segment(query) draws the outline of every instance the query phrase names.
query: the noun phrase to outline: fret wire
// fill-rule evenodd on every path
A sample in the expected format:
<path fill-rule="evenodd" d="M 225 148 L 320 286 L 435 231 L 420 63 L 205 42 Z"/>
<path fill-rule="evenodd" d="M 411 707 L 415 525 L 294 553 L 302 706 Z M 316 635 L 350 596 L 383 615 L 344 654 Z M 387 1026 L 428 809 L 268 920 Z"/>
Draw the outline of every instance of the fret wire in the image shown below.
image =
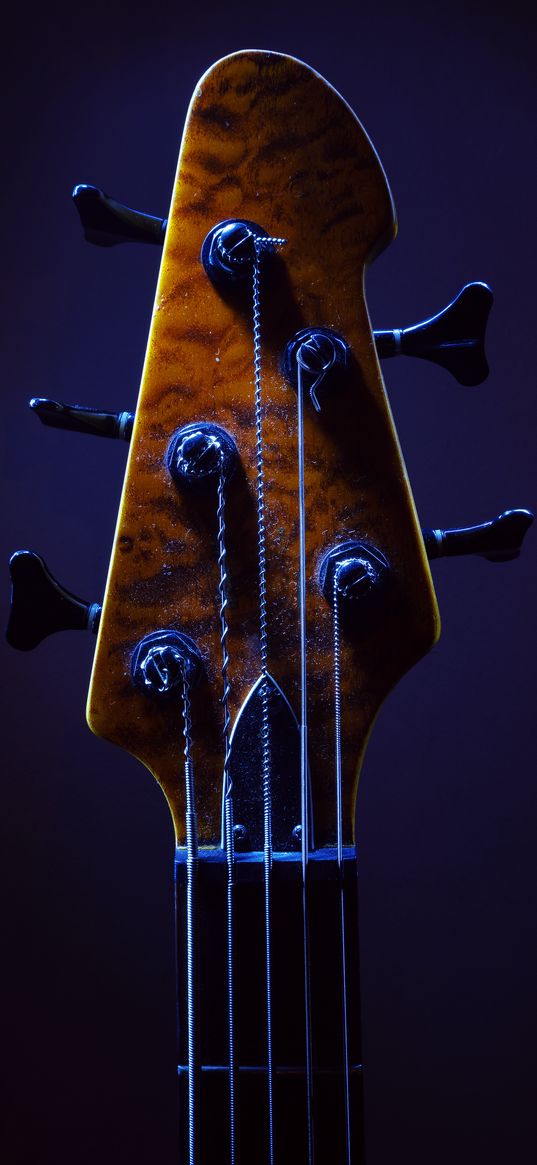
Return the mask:
<path fill-rule="evenodd" d="M 307 648 L 306 625 L 306 554 L 304 409 L 302 366 L 298 361 L 297 410 L 298 472 L 299 482 L 299 599 L 301 704 L 300 727 L 300 770 L 302 827 L 301 840 L 301 854 L 303 889 L 304 996 L 305 1012 L 305 1031 L 308 1165 L 314 1165 L 313 1104 L 312 1047 L 310 971 L 310 947 L 308 909 L 308 872 L 310 811 L 307 722 Z"/>
<path fill-rule="evenodd" d="M 351 1165 L 350 1093 L 347 997 L 346 968 L 345 900 L 344 893 L 343 848 L 342 770 L 341 723 L 340 629 L 339 620 L 338 579 L 343 563 L 339 563 L 334 573 L 333 588 L 333 650 L 335 751 L 337 836 L 337 855 L 340 907 L 340 925 L 342 985 L 344 1077 L 345 1122 L 346 1138 L 346 1165 Z"/>

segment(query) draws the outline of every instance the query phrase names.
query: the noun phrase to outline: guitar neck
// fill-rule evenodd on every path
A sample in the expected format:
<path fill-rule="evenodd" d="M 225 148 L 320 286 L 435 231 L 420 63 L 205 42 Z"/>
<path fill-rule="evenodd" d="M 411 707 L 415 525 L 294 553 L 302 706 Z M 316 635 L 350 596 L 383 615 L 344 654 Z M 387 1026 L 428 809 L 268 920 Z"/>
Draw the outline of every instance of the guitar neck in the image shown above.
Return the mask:
<path fill-rule="evenodd" d="M 344 1033 L 347 1029 L 352 1165 L 363 1165 L 363 1124 L 356 861 L 353 849 L 346 849 L 340 871 L 334 849 L 313 852 L 308 863 L 308 897 L 309 949 L 305 958 L 303 915 L 303 887 L 300 854 L 274 854 L 272 878 L 272 1005 L 275 1114 L 274 1155 L 280 1165 L 308 1165 L 308 1144 L 305 1026 L 305 964 L 309 973 L 311 1011 L 312 1111 L 317 1163 L 346 1161 L 345 1060 Z M 196 1131 L 200 1165 L 230 1160 L 227 941 L 226 918 L 227 872 L 222 850 L 200 851 L 197 884 L 198 901 L 195 958 L 198 987 L 198 1009 L 195 1017 L 200 1119 Z M 234 893 L 235 934 L 234 938 L 237 1165 L 269 1160 L 268 1131 L 266 1016 L 266 953 L 263 920 L 264 871 L 262 853 L 237 854 Z M 179 1073 L 182 1154 L 187 1161 L 188 1105 L 187 915 L 186 851 L 178 848 L 176 864 L 178 967 Z M 346 966 L 342 968 L 341 911 L 345 922 Z"/>

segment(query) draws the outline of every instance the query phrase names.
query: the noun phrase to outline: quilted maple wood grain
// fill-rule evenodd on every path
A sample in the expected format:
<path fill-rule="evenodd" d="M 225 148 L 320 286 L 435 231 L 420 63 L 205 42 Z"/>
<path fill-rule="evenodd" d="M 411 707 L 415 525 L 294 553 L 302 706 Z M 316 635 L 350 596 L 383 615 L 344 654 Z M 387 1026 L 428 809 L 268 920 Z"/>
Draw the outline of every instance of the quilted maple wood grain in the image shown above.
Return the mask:
<path fill-rule="evenodd" d="M 331 612 L 318 586 L 319 563 L 325 551 L 346 538 L 364 539 L 381 549 L 390 562 L 391 580 L 381 618 L 367 619 L 358 630 L 343 626 L 342 645 L 344 820 L 346 840 L 352 837 L 357 774 L 367 737 L 379 706 L 391 687 L 430 647 L 439 631 L 436 603 L 406 475 L 384 391 L 363 293 L 365 266 L 395 234 L 394 211 L 385 175 L 367 135 L 340 96 L 309 67 L 280 54 L 252 51 L 234 54 L 213 66 L 198 84 L 185 126 L 90 691 L 88 717 L 91 729 L 138 756 L 157 777 L 170 803 L 178 841 L 184 843 L 182 727 L 178 703 L 153 701 L 133 687 L 130 670 L 133 648 L 147 632 L 173 626 L 191 636 L 202 652 L 206 673 L 193 698 L 193 735 L 200 844 L 219 844 L 221 823 L 222 735 L 220 630 L 218 616 L 215 497 L 175 486 L 164 464 L 171 435 L 187 422 L 214 421 L 234 436 L 242 462 L 228 489 L 226 513 L 228 535 L 230 696 L 232 721 L 260 672 L 252 324 L 250 298 L 219 293 L 207 278 L 199 257 L 204 237 L 216 223 L 234 217 L 252 220 L 287 241 L 262 284 L 262 323 L 269 633 L 269 669 L 298 714 L 300 703 L 298 596 L 298 482 L 295 390 L 282 378 L 279 359 L 287 341 L 299 328 L 318 324 L 336 329 L 349 342 L 353 356 L 343 390 L 323 399 L 319 415 L 307 402 L 305 419 L 309 748 L 316 842 L 325 845 L 335 837 L 334 746 Z"/>

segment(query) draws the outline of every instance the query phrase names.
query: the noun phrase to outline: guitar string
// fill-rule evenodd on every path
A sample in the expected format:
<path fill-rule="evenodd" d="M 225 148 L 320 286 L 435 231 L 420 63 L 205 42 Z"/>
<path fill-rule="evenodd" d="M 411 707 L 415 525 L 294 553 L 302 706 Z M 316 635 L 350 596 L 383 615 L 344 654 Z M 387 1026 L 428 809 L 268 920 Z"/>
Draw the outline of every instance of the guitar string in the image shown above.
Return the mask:
<path fill-rule="evenodd" d="M 297 361 L 297 422 L 299 501 L 299 597 L 301 706 L 300 723 L 300 771 L 302 828 L 301 833 L 304 975 L 305 1039 L 307 1115 L 307 1143 L 308 1165 L 313 1165 L 314 1159 L 312 1040 L 311 1017 L 310 960 L 310 947 L 308 905 L 308 875 L 310 808 L 307 714 L 307 640 L 306 617 L 306 555 L 304 401 L 302 365 Z"/>
<path fill-rule="evenodd" d="M 236 1127 L 235 1115 L 236 1109 L 235 1015 L 234 996 L 234 924 L 235 851 L 234 840 L 233 785 L 230 769 L 230 723 L 229 700 L 230 687 L 228 675 L 229 657 L 227 643 L 228 635 L 227 606 L 227 580 L 225 510 L 225 478 L 223 456 L 221 452 L 217 491 L 218 557 L 219 579 L 218 589 L 220 605 L 219 612 L 220 624 L 222 695 L 224 759 L 223 772 L 224 839 L 227 871 L 226 899 L 227 913 L 227 975 L 228 1011 L 229 1102 L 230 1165 L 235 1165 Z"/>
<path fill-rule="evenodd" d="M 334 572 L 332 601 L 333 621 L 334 712 L 337 834 L 337 855 L 339 890 L 340 920 L 340 950 L 342 981 L 343 1035 L 344 1081 L 345 1130 L 346 1142 L 346 1165 L 351 1165 L 350 1091 L 350 1064 L 349 1057 L 346 966 L 345 898 L 344 891 L 343 842 L 342 769 L 341 724 L 341 687 L 339 597 L 338 582 L 343 563 L 339 562 Z"/>
<path fill-rule="evenodd" d="M 186 845 L 187 851 L 186 921 L 187 937 L 187 1034 L 188 1056 L 188 1155 L 189 1165 L 196 1165 L 197 1148 L 196 1125 L 196 1109 L 198 1085 L 197 1029 L 196 1014 L 196 946 L 198 879 L 198 843 L 194 777 L 192 755 L 190 688 L 187 676 L 185 671 L 182 686 L 185 795 Z"/>
<path fill-rule="evenodd" d="M 264 465 L 264 446 L 262 426 L 262 368 L 260 284 L 262 253 L 268 246 L 283 245 L 286 240 L 254 236 L 253 284 L 252 293 L 254 370 L 255 441 L 257 505 L 259 596 L 262 721 L 261 734 L 262 758 L 264 900 L 267 1067 L 269 1165 L 274 1165 L 274 1075 L 272 1033 L 272 977 L 271 932 L 272 899 L 271 890 L 272 860 L 272 808 L 268 668 L 268 642 L 266 572 L 265 476 Z"/>

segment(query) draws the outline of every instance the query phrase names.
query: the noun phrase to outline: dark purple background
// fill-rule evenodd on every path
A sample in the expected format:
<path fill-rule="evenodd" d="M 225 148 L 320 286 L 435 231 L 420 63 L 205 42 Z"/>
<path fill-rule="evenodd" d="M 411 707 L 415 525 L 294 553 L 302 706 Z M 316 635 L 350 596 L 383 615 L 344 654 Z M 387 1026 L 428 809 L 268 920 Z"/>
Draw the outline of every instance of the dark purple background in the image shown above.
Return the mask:
<path fill-rule="evenodd" d="M 441 369 L 416 361 L 388 363 L 384 369 L 419 512 L 425 524 L 483 521 L 508 505 L 535 505 L 534 181 L 534 28 L 522 5 L 345 5 L 335 0 L 317 13 L 307 4 L 276 3 L 256 13 L 247 4 L 173 7 L 156 0 L 147 6 L 25 7 L 4 33 L 5 98 L 2 376 L 7 488 L 4 558 L 19 546 L 37 548 L 68 587 L 96 600 L 103 590 L 125 459 L 122 445 L 42 429 L 24 406 L 33 393 L 118 409 L 134 407 L 159 261 L 158 250 L 126 247 L 104 252 L 84 244 L 68 192 L 75 181 L 95 182 L 136 207 L 166 213 L 187 102 L 199 76 L 215 59 L 239 47 L 266 47 L 294 53 L 321 71 L 357 110 L 384 161 L 398 209 L 401 235 L 369 274 L 369 302 L 375 326 L 405 325 L 437 310 L 470 278 L 489 280 L 496 294 L 489 339 L 491 377 L 480 389 L 462 390 Z M 536 533 L 519 563 L 494 567 L 480 560 L 441 563 L 434 569 L 444 626 L 441 643 L 388 700 L 371 739 L 359 796 L 362 950 L 367 1076 L 368 1165 L 466 1165 L 532 1162 L 535 1150 L 535 899 L 536 881 L 534 637 Z M 175 1061 L 171 822 L 158 786 L 138 763 L 90 735 L 83 717 L 93 646 L 90 637 L 63 634 L 25 656 L 3 648 L 4 774 L 2 789 L 4 1067 L 9 1163 L 169 1165 L 175 1161 Z"/>

